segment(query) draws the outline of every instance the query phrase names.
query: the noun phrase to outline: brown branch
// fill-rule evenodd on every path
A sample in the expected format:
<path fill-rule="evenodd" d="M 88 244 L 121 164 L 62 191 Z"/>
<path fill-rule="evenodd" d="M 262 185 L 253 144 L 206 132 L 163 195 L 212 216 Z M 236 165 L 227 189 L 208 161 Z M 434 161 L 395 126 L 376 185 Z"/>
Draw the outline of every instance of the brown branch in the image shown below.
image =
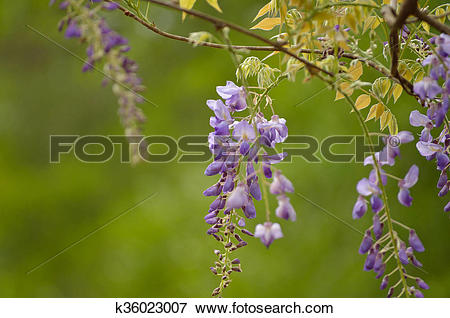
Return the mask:
<path fill-rule="evenodd" d="M 417 6 L 417 0 L 405 0 L 402 4 L 399 11 L 398 15 L 396 17 L 395 11 L 389 6 L 384 6 L 382 10 L 383 16 L 387 24 L 390 26 L 391 30 L 389 37 L 389 41 L 391 57 L 391 68 L 390 68 L 392 77 L 396 78 L 402 86 L 407 93 L 411 95 L 415 95 L 413 91 L 413 85 L 407 80 L 399 74 L 398 70 L 399 48 L 399 30 L 404 26 L 405 22 L 409 15 L 413 15 L 415 13 Z"/>
<path fill-rule="evenodd" d="M 414 18 L 406 19 L 405 24 L 410 24 L 415 23 L 422 20 L 416 17 Z M 443 14 L 435 16 L 431 16 L 435 19 L 446 18 L 444 17 L 450 16 L 450 11 Z M 422 11 L 422 13 L 426 14 L 427 13 L 426 11 Z"/>
<path fill-rule="evenodd" d="M 400 84 L 401 84 L 400 80 L 392 75 L 388 69 L 382 65 L 378 64 L 375 62 L 369 59 L 350 53 L 345 52 L 340 56 L 351 59 L 356 59 L 364 63 L 373 68 L 387 77 L 388 77 L 392 80 Z"/>
<path fill-rule="evenodd" d="M 418 19 L 424 21 L 439 31 L 439 32 L 447 34 L 447 35 L 450 34 L 450 28 L 446 25 L 439 22 L 438 20 L 431 16 L 417 9 L 415 13 L 414 14 Z"/>
<path fill-rule="evenodd" d="M 193 41 L 187 37 L 166 32 L 160 29 L 153 23 L 149 23 L 140 18 L 130 11 L 119 5 L 119 9 L 127 16 L 133 19 L 144 26 L 148 29 L 157 34 L 167 38 L 193 44 Z M 338 55 L 342 57 L 354 60 L 358 60 L 366 64 L 397 83 L 401 84 L 400 80 L 392 75 L 387 68 L 369 59 L 347 52 L 343 52 Z M 280 50 L 275 47 L 271 46 L 262 46 L 240 45 L 232 45 L 232 49 L 237 50 L 266 51 L 272 52 Z M 228 45 L 202 41 L 194 44 L 200 46 L 222 49 L 229 49 Z M 316 49 L 308 49 L 294 48 L 300 53 L 305 53 L 324 54 L 324 51 Z M 111 0 L 104 0 L 108 2 L 114 2 Z"/>
<path fill-rule="evenodd" d="M 399 81 L 402 86 L 409 94 L 414 96 L 413 85 L 399 74 L 398 70 L 399 48 L 399 32 L 408 21 L 407 20 L 410 15 L 414 15 L 417 19 L 417 21 L 424 21 L 426 22 L 441 32 L 448 34 L 450 33 L 450 28 L 435 19 L 419 9 L 417 0 L 405 0 L 401 6 L 398 15 L 395 14 L 395 10 L 389 6 L 384 6 L 382 9 L 383 16 L 387 24 L 390 26 L 391 30 L 389 38 L 391 57 L 391 75 Z"/>
<path fill-rule="evenodd" d="M 217 29 L 221 29 L 227 27 L 241 33 L 253 38 L 270 45 L 278 51 L 282 52 L 296 59 L 304 64 L 311 72 L 313 68 L 315 71 L 319 71 L 333 77 L 336 75 L 331 72 L 327 71 L 305 59 L 292 52 L 288 49 L 284 47 L 282 43 L 275 42 L 268 39 L 264 37 L 252 32 L 238 25 L 210 16 L 194 10 L 190 10 L 182 8 L 175 4 L 167 2 L 156 0 L 144 0 L 152 3 L 169 8 L 180 11 L 185 13 L 199 18 L 209 22 L 215 25 Z"/>
<path fill-rule="evenodd" d="M 145 21 L 137 16 L 133 13 L 121 6 L 119 6 L 118 10 L 120 10 L 127 16 L 133 19 L 155 33 L 164 37 L 171 39 L 189 43 L 194 43 L 192 40 L 187 37 L 166 32 L 160 29 L 153 24 Z M 239 45 L 233 45 L 232 48 L 238 50 L 245 49 L 255 51 L 277 51 L 277 49 L 272 46 L 261 46 Z M 216 43 L 202 41 L 194 44 L 198 46 L 202 46 L 223 49 L 227 49 L 228 47 L 227 45 Z"/>

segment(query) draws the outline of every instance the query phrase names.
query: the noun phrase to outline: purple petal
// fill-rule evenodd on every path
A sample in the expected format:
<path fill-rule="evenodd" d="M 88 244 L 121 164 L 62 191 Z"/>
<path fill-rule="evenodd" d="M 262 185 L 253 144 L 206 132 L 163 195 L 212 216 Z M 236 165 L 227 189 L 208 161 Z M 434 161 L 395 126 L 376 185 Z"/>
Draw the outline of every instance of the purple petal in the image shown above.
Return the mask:
<path fill-rule="evenodd" d="M 401 188 L 398 194 L 398 201 L 403 205 L 409 207 L 411 206 L 413 198 L 410 195 L 409 189 Z"/>
<path fill-rule="evenodd" d="M 359 250 L 359 254 L 366 254 L 372 246 L 373 242 L 370 231 L 366 231 L 366 232 L 360 245 Z"/>
<path fill-rule="evenodd" d="M 243 211 L 245 216 L 250 219 L 255 218 L 256 216 L 256 210 L 252 200 L 247 200 L 247 204 L 244 206 L 242 208 Z"/>
<path fill-rule="evenodd" d="M 223 166 L 224 162 L 220 160 L 218 161 L 214 161 L 209 165 L 208 166 L 205 171 L 204 174 L 208 176 L 212 176 L 218 174 L 221 170 Z"/>
<path fill-rule="evenodd" d="M 428 284 L 424 283 L 426 282 L 422 280 L 423 279 L 418 278 L 417 277 L 416 282 L 421 289 L 423 289 L 428 290 L 429 288 Z"/>
<path fill-rule="evenodd" d="M 414 291 L 414 296 L 417 298 L 424 298 L 424 295 L 423 294 L 420 290 L 416 289 Z"/>
<path fill-rule="evenodd" d="M 109 10 L 111 11 L 116 9 L 120 7 L 117 3 L 111 2 L 107 2 L 102 5 L 103 10 L 104 9 Z"/>
<path fill-rule="evenodd" d="M 364 266 L 364 271 L 369 271 L 373 269 L 375 262 L 376 257 L 376 253 L 374 249 L 372 247 L 369 251 L 368 256 L 367 254 L 366 260 Z"/>
<path fill-rule="evenodd" d="M 450 210 L 450 202 L 448 202 L 444 208 L 444 212 L 449 212 Z"/>
<path fill-rule="evenodd" d="M 216 196 L 220 194 L 222 188 L 219 183 L 216 184 L 210 187 L 203 192 L 203 195 L 208 196 Z"/>
<path fill-rule="evenodd" d="M 282 238 L 283 236 L 280 225 L 277 223 L 265 222 L 264 225 L 260 224 L 256 226 L 254 235 L 255 237 L 260 238 L 261 242 L 267 247 L 269 247 L 274 240 L 277 239 Z"/>
<path fill-rule="evenodd" d="M 234 188 L 234 178 L 230 173 L 227 177 L 223 186 L 223 192 L 226 193 L 231 192 Z"/>
<path fill-rule="evenodd" d="M 409 263 L 408 257 L 406 253 L 406 249 L 403 247 L 401 247 L 398 252 L 398 255 L 400 262 L 404 265 L 410 264 Z"/>
<path fill-rule="evenodd" d="M 444 196 L 448 193 L 449 189 L 449 187 L 448 183 L 444 185 L 438 194 L 439 197 L 443 197 Z"/>
<path fill-rule="evenodd" d="M 418 252 L 422 252 L 426 250 L 425 249 L 422 243 L 414 230 L 411 230 L 409 236 L 409 243 L 414 250 Z"/>
<path fill-rule="evenodd" d="M 417 110 L 415 110 L 410 113 L 410 124 L 415 127 L 420 127 L 420 126 L 424 127 L 429 126 L 430 122 L 432 124 L 430 120 L 426 115 L 422 114 Z"/>
<path fill-rule="evenodd" d="M 430 156 L 436 153 L 437 152 L 441 152 L 443 148 L 439 145 L 434 143 L 429 142 L 419 141 L 416 145 L 417 148 L 419 152 L 422 156 Z"/>
<path fill-rule="evenodd" d="M 239 183 L 238 185 L 230 195 L 227 200 L 226 204 L 227 208 L 236 209 L 238 209 L 242 207 L 247 204 L 248 198 L 247 190 L 245 185 L 243 183 Z"/>
<path fill-rule="evenodd" d="M 377 240 L 380 239 L 383 233 L 383 223 L 381 223 L 378 215 L 376 213 L 373 218 L 373 231 L 374 235 Z"/>
<path fill-rule="evenodd" d="M 409 170 L 404 179 L 402 180 L 404 181 L 402 186 L 405 188 L 410 188 L 414 186 L 417 183 L 419 174 L 419 169 L 416 165 L 412 165 Z"/>
<path fill-rule="evenodd" d="M 366 178 L 362 178 L 358 183 L 356 188 L 359 194 L 366 196 L 373 194 L 377 194 L 381 192 L 380 191 L 378 187 L 373 183 L 369 181 L 370 180 Z"/>
<path fill-rule="evenodd" d="M 352 215 L 353 219 L 358 219 L 362 217 L 366 213 L 367 209 L 367 204 L 364 198 L 365 197 L 359 196 L 353 208 Z"/>
<path fill-rule="evenodd" d="M 383 277 L 380 287 L 381 290 L 384 290 L 387 286 L 388 285 L 389 277 L 388 275 L 387 275 Z"/>
<path fill-rule="evenodd" d="M 443 170 L 446 168 L 450 161 L 449 157 L 446 154 L 442 153 L 437 153 L 436 156 L 437 161 L 437 165 L 438 169 L 442 171 Z"/>
<path fill-rule="evenodd" d="M 249 188 L 249 191 L 252 196 L 258 201 L 262 199 L 262 195 L 261 193 L 260 186 L 257 180 L 254 180 L 251 184 Z"/>
<path fill-rule="evenodd" d="M 441 174 L 437 183 L 437 188 L 441 188 L 447 183 L 447 179 L 448 180 L 446 171 L 443 171 Z"/>
<path fill-rule="evenodd" d="M 372 211 L 375 213 L 379 212 L 383 207 L 383 202 L 378 196 L 374 195 L 373 195 L 370 200 Z"/>
<path fill-rule="evenodd" d="M 283 195 L 282 195 L 278 197 L 278 204 L 279 204 L 276 210 L 276 215 L 281 218 L 288 220 L 295 221 L 296 219 L 296 213 L 290 202 L 289 198 Z"/>
<path fill-rule="evenodd" d="M 400 143 L 403 144 L 408 143 L 414 140 L 414 137 L 412 133 L 408 131 L 400 131 L 397 135 L 397 137 L 400 139 Z"/>
<path fill-rule="evenodd" d="M 71 21 L 73 22 L 70 22 L 66 30 L 65 35 L 66 38 L 77 38 L 81 37 L 81 31 L 75 22 Z"/>

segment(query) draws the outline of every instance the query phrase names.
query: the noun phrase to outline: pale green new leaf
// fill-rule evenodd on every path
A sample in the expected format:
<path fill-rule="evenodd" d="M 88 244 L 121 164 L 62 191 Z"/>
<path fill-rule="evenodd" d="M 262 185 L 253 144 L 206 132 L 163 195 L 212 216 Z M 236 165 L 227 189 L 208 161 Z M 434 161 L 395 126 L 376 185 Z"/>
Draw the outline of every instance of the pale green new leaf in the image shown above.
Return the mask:
<path fill-rule="evenodd" d="M 220 7 L 218 3 L 218 0 L 206 0 L 208 4 L 221 13 L 222 13 L 222 9 Z"/>
<path fill-rule="evenodd" d="M 276 26 L 280 25 L 281 21 L 282 20 L 278 17 L 274 17 L 276 18 L 266 18 L 262 20 L 250 29 L 258 29 L 265 30 L 267 31 L 272 29 Z"/>
<path fill-rule="evenodd" d="M 194 5 L 196 1 L 197 0 L 179 0 L 179 4 L 181 8 L 191 10 Z M 182 20 L 184 20 L 186 16 L 186 14 L 184 11 L 182 14 Z"/>

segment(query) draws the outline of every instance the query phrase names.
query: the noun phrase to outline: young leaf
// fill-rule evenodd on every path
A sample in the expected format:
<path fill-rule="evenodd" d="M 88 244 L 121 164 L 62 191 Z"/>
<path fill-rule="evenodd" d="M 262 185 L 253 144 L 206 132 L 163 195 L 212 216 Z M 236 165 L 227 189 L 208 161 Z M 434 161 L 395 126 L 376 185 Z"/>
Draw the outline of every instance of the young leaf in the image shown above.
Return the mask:
<path fill-rule="evenodd" d="M 353 91 L 353 89 L 349 86 L 351 86 L 350 83 L 346 82 L 343 83 L 339 85 L 339 86 L 342 91 L 346 94 L 350 96 L 352 95 Z M 344 98 L 344 96 L 340 91 L 336 91 L 336 94 L 335 101 Z"/>
<path fill-rule="evenodd" d="M 367 117 L 365 121 L 368 121 L 374 118 L 375 118 L 376 112 L 376 111 L 378 104 L 374 104 L 376 105 L 373 105 L 370 109 Z"/>
<path fill-rule="evenodd" d="M 373 26 L 375 22 L 376 20 L 377 22 L 377 18 L 374 16 L 370 16 L 368 17 L 367 17 L 364 23 L 363 32 L 364 34 L 369 28 L 373 28 Z"/>
<path fill-rule="evenodd" d="M 445 21 L 445 17 L 446 18 L 444 14 L 445 14 L 445 10 L 441 7 L 442 8 L 437 8 L 435 11 L 435 16 L 443 16 L 438 20 L 442 23 L 446 22 Z"/>
<path fill-rule="evenodd" d="M 275 26 L 280 25 L 281 21 L 282 20 L 278 17 L 274 17 L 276 18 L 266 18 L 262 20 L 254 26 L 250 28 L 253 29 L 259 29 L 268 31 L 269 30 L 273 29 Z"/>
<path fill-rule="evenodd" d="M 380 103 L 379 102 L 376 106 L 375 114 L 375 118 L 378 119 L 380 118 L 383 113 L 385 109 L 384 105 Z"/>
<path fill-rule="evenodd" d="M 387 125 L 390 121 L 392 117 L 391 113 L 388 109 L 387 111 L 384 111 L 380 118 L 380 131 L 383 131 L 386 127 Z"/>
<path fill-rule="evenodd" d="M 370 105 L 371 100 L 370 96 L 366 94 L 361 94 L 357 99 L 355 103 L 355 105 L 358 110 L 363 109 Z"/>
<path fill-rule="evenodd" d="M 181 8 L 188 9 L 192 9 L 196 1 L 197 0 L 179 0 L 179 4 Z M 182 14 L 182 18 L 183 22 L 186 16 L 186 14 L 184 11 Z"/>
<path fill-rule="evenodd" d="M 357 63 L 351 66 L 349 69 L 348 73 L 350 74 L 354 81 L 358 80 L 363 73 L 362 63 L 359 61 L 357 61 Z"/>
<path fill-rule="evenodd" d="M 253 22 L 264 15 L 271 10 L 271 5 L 272 1 L 268 1 L 270 2 L 266 4 L 266 5 L 261 8 L 255 17 L 252 22 Z"/>
<path fill-rule="evenodd" d="M 356 32 L 357 30 L 357 22 L 355 17 L 354 12 L 350 11 L 349 12 L 345 17 L 345 22 L 352 30 Z"/>
<path fill-rule="evenodd" d="M 382 96 L 385 97 L 388 92 L 391 85 L 391 83 L 389 79 L 387 78 L 383 78 L 381 81 L 381 88 Z"/>
<path fill-rule="evenodd" d="M 222 11 L 218 3 L 218 0 L 207 0 L 207 3 L 215 9 L 221 13 L 222 13 Z"/>
<path fill-rule="evenodd" d="M 396 83 L 393 88 L 393 92 L 394 104 L 397 101 L 401 94 L 402 94 L 403 90 L 402 86 L 400 84 Z"/>
<path fill-rule="evenodd" d="M 397 135 L 398 133 L 398 127 L 397 122 L 395 116 L 391 114 L 391 119 L 388 124 L 388 127 L 390 135 Z"/>
<path fill-rule="evenodd" d="M 422 71 L 420 72 L 416 75 L 415 82 L 417 82 L 422 81 L 422 80 L 425 75 L 426 74 Z"/>

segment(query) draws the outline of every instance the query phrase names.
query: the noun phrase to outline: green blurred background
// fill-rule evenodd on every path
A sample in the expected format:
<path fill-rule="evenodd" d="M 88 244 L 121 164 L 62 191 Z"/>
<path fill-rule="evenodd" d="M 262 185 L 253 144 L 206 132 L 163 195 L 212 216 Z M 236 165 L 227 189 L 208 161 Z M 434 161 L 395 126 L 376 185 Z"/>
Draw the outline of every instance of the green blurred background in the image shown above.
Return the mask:
<path fill-rule="evenodd" d="M 214 183 L 216 178 L 202 175 L 207 163 L 176 163 L 129 165 L 120 163 L 118 154 L 104 164 L 88 164 L 77 161 L 72 154 L 63 156 L 60 164 L 49 164 L 49 136 L 53 134 L 123 134 L 117 114 L 117 103 L 109 88 L 101 88 L 102 75 L 95 73 L 81 74 L 81 63 L 61 49 L 26 28 L 27 23 L 82 56 L 86 50 L 74 40 L 67 40 L 55 30 L 62 13 L 56 8 L 48 8 L 47 1 L 0 1 L 0 175 L 0 297 L 208 297 L 218 281 L 207 269 L 215 260 L 216 241 L 205 234 L 207 227 L 203 220 L 211 200 L 202 196 L 203 189 Z M 277 241 L 267 250 L 257 239 L 249 239 L 249 246 L 235 253 L 242 261 L 244 273 L 234 274 L 234 280 L 223 296 L 254 297 L 378 297 L 385 296 L 373 274 L 362 271 L 364 257 L 356 253 L 362 236 L 298 197 L 290 196 L 299 216 L 296 223 L 281 222 L 285 238 Z M 130 40 L 132 49 L 129 55 L 139 63 L 141 75 L 147 88 L 144 96 L 160 106 L 142 105 L 148 119 L 145 134 L 167 134 L 176 138 L 188 134 L 209 134 L 209 112 L 205 104 L 205 99 L 216 98 L 215 86 L 234 79 L 234 67 L 226 51 L 208 48 L 193 48 L 189 45 L 157 36 L 118 12 L 107 14 L 110 25 Z M 395 218 L 415 228 L 427 248 L 419 257 L 427 274 L 410 268 L 410 273 L 420 275 L 432 288 L 424 294 L 433 297 L 449 297 L 450 275 L 449 217 L 442 210 L 447 201 L 437 197 L 436 183 L 438 174 L 434 167 L 416 153 L 414 142 L 402 147 L 402 157 L 391 172 L 402 177 L 412 163 L 418 164 L 421 172 L 420 181 L 411 191 L 414 199 L 412 208 L 402 207 L 396 200 L 396 181 L 390 184 L 391 205 Z M 292 106 L 325 87 L 318 79 L 304 83 L 300 75 L 295 83 L 285 82 L 271 92 L 277 112 L 287 120 L 290 134 L 308 134 L 321 139 L 334 134 L 360 134 L 360 127 L 344 101 L 334 102 L 334 94 L 326 89 L 299 107 Z M 280 168 L 294 183 L 296 190 L 360 230 L 370 225 L 370 216 L 358 221 L 351 220 L 351 211 L 356 197 L 355 184 L 371 170 L 359 164 L 308 163 L 298 157 L 293 163 L 280 164 Z M 210 25 L 189 18 L 181 25 L 179 13 L 153 7 L 150 13 L 163 30 L 185 35 L 198 30 L 214 31 Z M 248 27 L 252 18 L 265 1 L 235 1 L 221 1 L 225 18 Z M 28 275 L 28 271 L 154 192 L 159 193 L 144 204 Z M 401 129 L 409 129 L 408 114 L 417 105 L 411 97 L 403 96 L 394 108 Z M 235 43 L 258 44 L 232 33 Z M 263 220 L 261 211 L 257 219 L 249 222 L 251 229 Z M 201 0 L 196 8 L 214 14 Z M 374 74 L 368 73 L 366 79 L 374 79 Z"/>

